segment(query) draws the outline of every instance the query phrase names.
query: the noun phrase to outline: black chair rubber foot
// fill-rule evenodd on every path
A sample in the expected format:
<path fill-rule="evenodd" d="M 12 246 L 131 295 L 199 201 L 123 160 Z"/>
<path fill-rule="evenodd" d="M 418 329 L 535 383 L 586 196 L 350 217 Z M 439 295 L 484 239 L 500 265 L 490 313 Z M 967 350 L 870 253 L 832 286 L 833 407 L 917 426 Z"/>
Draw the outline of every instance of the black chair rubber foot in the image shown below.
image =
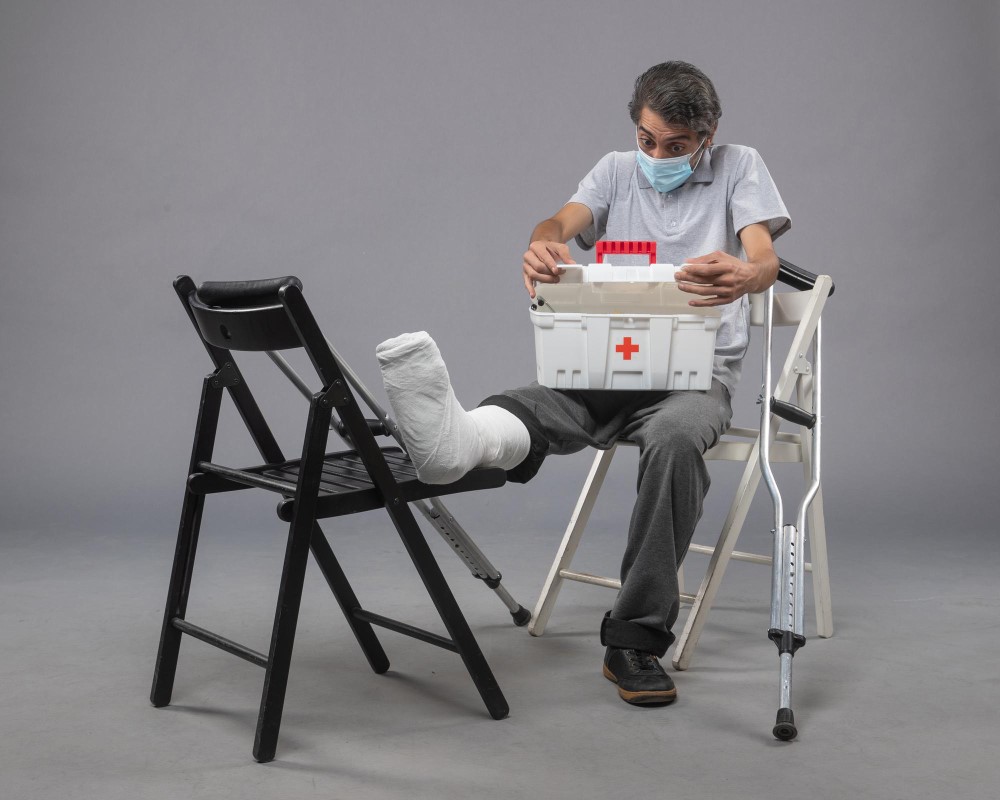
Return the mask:
<path fill-rule="evenodd" d="M 531 617 L 531 612 L 523 607 L 519 605 L 516 611 L 511 612 L 514 624 L 519 627 L 522 627 L 530 621 Z"/>
<path fill-rule="evenodd" d="M 782 708 L 777 711 L 776 723 L 772 732 L 777 739 L 784 741 L 789 741 L 795 738 L 797 734 L 797 729 L 794 723 L 794 717 L 792 709 L 788 708 Z"/>

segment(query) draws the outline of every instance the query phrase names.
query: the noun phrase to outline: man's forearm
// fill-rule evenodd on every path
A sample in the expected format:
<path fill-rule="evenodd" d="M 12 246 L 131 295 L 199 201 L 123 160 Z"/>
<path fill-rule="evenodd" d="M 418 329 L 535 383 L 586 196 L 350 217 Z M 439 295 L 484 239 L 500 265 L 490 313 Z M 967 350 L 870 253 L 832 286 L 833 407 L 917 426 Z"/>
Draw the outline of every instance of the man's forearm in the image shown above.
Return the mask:
<path fill-rule="evenodd" d="M 590 208 L 583 204 L 571 202 L 568 203 L 554 215 L 536 225 L 531 235 L 530 242 L 543 241 L 565 243 L 592 224 L 593 218 Z"/>
<path fill-rule="evenodd" d="M 779 263 L 778 258 L 772 249 L 770 251 L 755 258 L 749 259 L 749 263 L 755 266 L 757 270 L 757 277 L 752 283 L 751 293 L 757 293 L 764 292 L 776 282 L 779 269 Z"/>
<path fill-rule="evenodd" d="M 557 219 L 549 218 L 539 223 L 532 232 L 529 242 L 540 241 L 556 241 L 564 244 L 568 239 L 563 238 L 563 226 Z"/>
<path fill-rule="evenodd" d="M 746 263 L 753 265 L 755 274 L 746 284 L 747 291 L 754 293 L 766 291 L 777 279 L 779 264 L 778 258 L 774 250 L 770 231 L 765 223 L 755 223 L 742 229 L 739 234 L 746 256 Z"/>

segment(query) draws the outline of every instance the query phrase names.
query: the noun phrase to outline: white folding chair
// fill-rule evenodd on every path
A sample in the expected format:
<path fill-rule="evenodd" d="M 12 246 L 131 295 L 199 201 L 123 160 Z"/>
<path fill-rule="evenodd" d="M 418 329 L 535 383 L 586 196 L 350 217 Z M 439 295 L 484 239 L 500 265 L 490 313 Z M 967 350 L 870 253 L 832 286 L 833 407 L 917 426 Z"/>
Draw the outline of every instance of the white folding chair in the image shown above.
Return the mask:
<path fill-rule="evenodd" d="M 715 547 L 692 544 L 688 551 L 710 555 L 707 571 L 695 595 L 681 592 L 681 600 L 693 604 L 682 633 L 678 636 L 672 660 L 675 669 L 687 669 L 730 559 L 771 566 L 774 557 L 738 551 L 734 549 L 761 477 L 760 455 L 760 429 L 733 427 L 705 456 L 706 460 L 737 461 L 746 465 Z M 789 402 L 795 392 L 796 403 L 804 409 L 813 408 L 812 354 L 824 304 L 835 288 L 829 275 L 816 276 L 782 260 L 778 279 L 798 291 L 775 293 L 772 326 L 796 327 L 774 393 L 775 400 Z M 569 580 L 617 589 L 621 588 L 620 580 L 572 570 L 570 566 L 617 448 L 633 443 L 623 440 L 605 451 L 599 451 L 596 455 L 532 615 L 528 631 L 535 636 L 542 636 L 564 581 Z M 812 576 L 818 635 L 824 639 L 833 635 L 833 629 L 822 495 L 821 488 L 812 502 L 808 515 L 808 538 L 812 560 L 804 566 Z M 786 462 L 801 463 L 809 480 L 813 447 L 811 431 L 802 425 L 799 433 L 778 432 L 781 419 L 772 413 L 770 425 L 770 463 Z M 764 326 L 763 295 L 752 295 L 751 300 L 751 326 Z"/>

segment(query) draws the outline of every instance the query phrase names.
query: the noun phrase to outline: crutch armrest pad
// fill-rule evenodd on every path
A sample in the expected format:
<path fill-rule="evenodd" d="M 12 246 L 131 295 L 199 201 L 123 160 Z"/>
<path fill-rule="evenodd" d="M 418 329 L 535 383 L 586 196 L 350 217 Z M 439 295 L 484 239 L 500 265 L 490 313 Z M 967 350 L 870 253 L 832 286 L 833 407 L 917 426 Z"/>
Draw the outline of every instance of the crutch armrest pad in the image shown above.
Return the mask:
<path fill-rule="evenodd" d="M 809 291 L 815 286 L 818 276 L 779 257 L 779 266 L 778 281 L 801 291 Z M 831 283 L 830 295 L 832 296 L 836 287 Z"/>

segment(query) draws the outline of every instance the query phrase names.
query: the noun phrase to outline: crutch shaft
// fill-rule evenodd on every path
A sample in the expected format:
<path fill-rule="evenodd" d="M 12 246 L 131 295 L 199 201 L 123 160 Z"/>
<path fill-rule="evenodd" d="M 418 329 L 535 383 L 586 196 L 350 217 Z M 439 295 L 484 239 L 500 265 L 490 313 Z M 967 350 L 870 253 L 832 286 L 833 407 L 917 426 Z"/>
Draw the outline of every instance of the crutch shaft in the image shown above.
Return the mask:
<path fill-rule="evenodd" d="M 792 665 L 793 653 L 782 653 L 779 657 L 779 666 L 780 670 L 779 683 L 779 708 L 790 708 L 791 704 L 792 682 Z"/>
<path fill-rule="evenodd" d="M 794 716 L 791 705 L 792 659 L 792 653 L 783 653 L 780 658 L 779 709 L 776 716 L 776 723 L 772 730 L 773 735 L 780 740 L 789 741 L 797 736 L 797 729 L 794 722 Z"/>
<path fill-rule="evenodd" d="M 530 612 L 518 603 L 502 585 L 502 576 L 444 505 L 439 498 L 431 498 L 429 502 L 419 501 L 414 503 L 421 512 L 469 569 L 476 578 L 480 579 L 495 592 L 508 609 L 516 625 L 521 626 L 530 621 Z"/>

